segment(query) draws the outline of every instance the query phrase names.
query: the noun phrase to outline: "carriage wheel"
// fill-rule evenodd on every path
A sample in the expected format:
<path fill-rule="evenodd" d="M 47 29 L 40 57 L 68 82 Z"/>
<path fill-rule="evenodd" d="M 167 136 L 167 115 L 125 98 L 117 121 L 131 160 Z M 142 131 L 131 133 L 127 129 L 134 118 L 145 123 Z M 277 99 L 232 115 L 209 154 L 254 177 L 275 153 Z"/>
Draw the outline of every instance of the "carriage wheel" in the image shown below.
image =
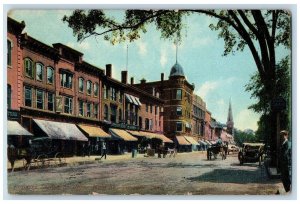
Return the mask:
<path fill-rule="evenodd" d="M 58 166 L 60 166 L 66 163 L 66 159 L 63 153 L 58 152 L 58 153 L 55 154 L 55 158 L 54 162 L 55 160 L 55 165 Z"/>
<path fill-rule="evenodd" d="M 50 164 L 50 162 L 47 155 L 43 154 L 41 155 L 39 155 L 36 160 L 37 167 L 39 168 L 48 167 Z"/>

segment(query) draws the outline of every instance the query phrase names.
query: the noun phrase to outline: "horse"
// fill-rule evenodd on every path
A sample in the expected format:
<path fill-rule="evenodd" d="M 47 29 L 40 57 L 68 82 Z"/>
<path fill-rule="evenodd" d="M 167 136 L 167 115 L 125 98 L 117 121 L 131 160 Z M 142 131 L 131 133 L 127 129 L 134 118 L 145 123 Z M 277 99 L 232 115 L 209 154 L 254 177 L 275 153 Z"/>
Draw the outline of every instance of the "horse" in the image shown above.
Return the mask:
<path fill-rule="evenodd" d="M 25 164 L 23 163 L 24 168 L 25 170 L 29 170 L 30 169 L 30 165 L 32 158 L 32 156 L 30 148 L 17 148 L 12 145 L 9 145 L 7 149 L 7 151 L 8 159 L 11 165 L 11 172 L 14 172 L 14 165 L 16 160 L 19 160 L 24 159 L 26 163 Z"/>
<path fill-rule="evenodd" d="M 218 154 L 220 154 L 222 156 L 222 160 L 225 160 L 226 159 L 226 155 L 228 150 L 228 147 L 227 146 L 222 144 L 217 144 L 219 145 L 213 145 L 208 148 L 207 149 L 207 160 L 211 160 L 213 155 L 215 160 L 216 159 Z"/>
<path fill-rule="evenodd" d="M 175 157 L 177 153 L 177 152 L 176 148 L 171 149 L 169 148 L 168 148 L 167 152 L 169 155 L 170 158 L 172 155 L 175 159 Z"/>

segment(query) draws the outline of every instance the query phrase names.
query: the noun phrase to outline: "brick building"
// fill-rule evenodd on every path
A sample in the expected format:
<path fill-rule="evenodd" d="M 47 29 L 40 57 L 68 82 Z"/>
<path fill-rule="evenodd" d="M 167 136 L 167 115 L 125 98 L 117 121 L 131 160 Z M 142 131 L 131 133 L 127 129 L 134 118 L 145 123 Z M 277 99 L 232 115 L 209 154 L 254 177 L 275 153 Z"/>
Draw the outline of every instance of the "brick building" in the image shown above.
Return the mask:
<path fill-rule="evenodd" d="M 176 136 L 183 135 L 190 135 L 192 126 L 191 124 L 192 120 L 192 105 L 193 95 L 194 86 L 187 81 L 184 74 L 183 70 L 180 64 L 176 62 L 176 63 L 171 69 L 168 81 L 164 79 L 164 75 L 162 72 L 160 81 L 152 82 L 148 82 L 144 79 L 141 80 L 141 83 L 134 85 L 137 87 L 144 90 L 153 95 L 159 97 L 164 100 L 164 105 L 163 109 L 164 115 L 164 131 L 165 135 L 172 139 Z M 151 104 L 148 105 L 151 107 Z"/>
<path fill-rule="evenodd" d="M 195 94 L 193 94 L 193 101 L 192 120 L 192 135 L 196 137 L 197 137 L 197 141 L 198 141 L 204 137 L 205 129 L 205 121 L 206 103 L 202 100 L 203 99 Z"/>

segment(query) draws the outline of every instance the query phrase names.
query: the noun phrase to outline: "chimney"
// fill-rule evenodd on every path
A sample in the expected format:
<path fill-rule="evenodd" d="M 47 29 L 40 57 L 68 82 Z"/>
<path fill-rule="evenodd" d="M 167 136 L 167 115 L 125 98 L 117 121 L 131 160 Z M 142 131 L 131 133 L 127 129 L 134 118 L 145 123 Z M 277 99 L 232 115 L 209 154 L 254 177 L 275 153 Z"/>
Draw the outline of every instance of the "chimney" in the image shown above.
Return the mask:
<path fill-rule="evenodd" d="M 127 84 L 127 71 L 122 71 L 121 74 L 121 82 L 125 84 Z"/>
<path fill-rule="evenodd" d="M 112 64 L 106 64 L 106 76 L 111 78 L 112 70 Z"/>
<path fill-rule="evenodd" d="M 146 79 L 142 78 L 144 79 L 139 80 L 141 81 L 141 84 L 145 84 L 146 83 Z"/>
<path fill-rule="evenodd" d="M 135 84 L 134 83 L 134 78 L 132 76 L 131 78 L 130 82 L 131 80 L 131 85 Z"/>
<path fill-rule="evenodd" d="M 164 73 L 161 73 L 161 81 L 164 81 Z"/>

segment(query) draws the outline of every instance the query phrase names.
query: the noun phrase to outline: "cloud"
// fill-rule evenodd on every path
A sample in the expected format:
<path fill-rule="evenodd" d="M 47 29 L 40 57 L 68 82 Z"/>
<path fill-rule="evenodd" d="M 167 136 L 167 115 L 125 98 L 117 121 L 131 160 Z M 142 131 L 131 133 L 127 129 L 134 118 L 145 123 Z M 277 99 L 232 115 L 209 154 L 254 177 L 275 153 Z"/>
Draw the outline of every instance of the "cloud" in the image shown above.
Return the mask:
<path fill-rule="evenodd" d="M 247 129 L 251 129 L 255 131 L 257 130 L 258 124 L 257 126 L 257 122 L 259 119 L 259 115 L 253 112 L 248 109 L 245 109 L 241 111 L 234 117 L 234 126 L 238 129 L 243 130 Z"/>
<path fill-rule="evenodd" d="M 90 49 L 90 45 L 89 42 L 85 41 L 84 42 L 78 43 L 68 42 L 67 45 L 68 46 L 76 50 L 78 49 L 79 51 L 82 50 L 88 50 Z"/>
<path fill-rule="evenodd" d="M 220 82 L 218 81 L 206 81 L 196 92 L 196 94 L 203 98 L 205 100 L 207 96 L 207 94 L 216 89 L 220 84 Z"/>
<path fill-rule="evenodd" d="M 139 50 L 139 54 L 142 56 L 146 56 L 147 52 L 147 43 L 140 41 L 138 41 L 137 44 Z"/>
<path fill-rule="evenodd" d="M 163 69 L 167 63 L 168 62 L 166 49 L 162 49 L 160 55 L 160 64 Z"/>

